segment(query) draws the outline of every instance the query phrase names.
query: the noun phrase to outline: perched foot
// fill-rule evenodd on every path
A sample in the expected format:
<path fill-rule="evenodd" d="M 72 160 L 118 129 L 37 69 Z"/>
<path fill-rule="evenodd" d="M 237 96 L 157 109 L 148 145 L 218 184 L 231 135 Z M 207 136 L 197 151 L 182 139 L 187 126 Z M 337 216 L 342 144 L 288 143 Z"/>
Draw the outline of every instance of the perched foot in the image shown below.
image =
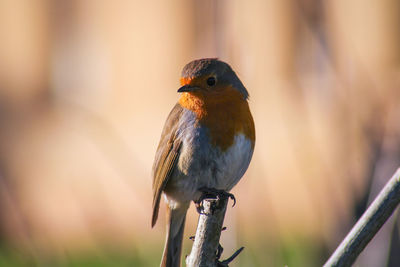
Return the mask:
<path fill-rule="evenodd" d="M 203 207 L 202 206 L 202 201 L 205 199 L 210 199 L 208 198 L 220 200 L 221 199 L 228 198 L 232 199 L 234 203 L 233 203 L 232 207 L 234 207 L 236 203 L 236 200 L 234 195 L 223 190 L 220 190 L 212 188 L 203 187 L 198 190 L 202 192 L 202 194 L 200 197 L 195 203 L 196 208 L 199 214 L 202 214 Z"/>

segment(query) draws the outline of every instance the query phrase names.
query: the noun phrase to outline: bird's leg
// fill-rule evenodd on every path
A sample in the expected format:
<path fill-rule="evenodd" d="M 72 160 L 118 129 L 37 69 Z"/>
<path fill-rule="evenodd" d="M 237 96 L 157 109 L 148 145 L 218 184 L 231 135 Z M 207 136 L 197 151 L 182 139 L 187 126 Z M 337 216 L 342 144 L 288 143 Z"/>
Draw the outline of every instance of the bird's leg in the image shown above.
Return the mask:
<path fill-rule="evenodd" d="M 202 206 L 202 201 L 205 199 L 210 199 L 208 198 L 220 200 L 221 199 L 228 198 L 232 199 L 234 203 L 233 203 L 232 207 L 236 205 L 236 200 L 234 195 L 223 190 L 216 189 L 214 188 L 203 187 L 198 190 L 202 193 L 200 197 L 197 201 L 194 201 L 197 210 L 199 214 L 202 214 L 203 207 Z"/>

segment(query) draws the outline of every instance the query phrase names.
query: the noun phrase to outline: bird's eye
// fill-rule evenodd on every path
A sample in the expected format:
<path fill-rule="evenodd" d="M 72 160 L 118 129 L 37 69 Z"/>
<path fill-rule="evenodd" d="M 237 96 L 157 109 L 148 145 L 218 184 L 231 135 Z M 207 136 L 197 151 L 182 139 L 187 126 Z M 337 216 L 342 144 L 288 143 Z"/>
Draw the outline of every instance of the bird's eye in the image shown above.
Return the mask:
<path fill-rule="evenodd" d="M 214 86 L 216 84 L 216 80 L 215 77 L 209 77 L 207 80 L 207 85 L 212 86 Z"/>

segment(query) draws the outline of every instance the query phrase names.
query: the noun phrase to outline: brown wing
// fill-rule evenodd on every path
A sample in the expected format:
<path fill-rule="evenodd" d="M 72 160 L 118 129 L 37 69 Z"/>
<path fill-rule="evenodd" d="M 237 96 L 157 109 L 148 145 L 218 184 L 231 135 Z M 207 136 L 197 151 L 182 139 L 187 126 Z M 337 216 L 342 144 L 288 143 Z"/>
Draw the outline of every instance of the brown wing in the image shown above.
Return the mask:
<path fill-rule="evenodd" d="M 184 109 L 177 103 L 170 113 L 165 124 L 157 150 L 155 159 L 153 167 L 153 203 L 152 226 L 153 227 L 157 221 L 161 194 L 165 187 L 174 169 L 179 158 L 181 144 L 181 140 L 177 139 L 176 136 L 178 128 L 178 123 Z"/>

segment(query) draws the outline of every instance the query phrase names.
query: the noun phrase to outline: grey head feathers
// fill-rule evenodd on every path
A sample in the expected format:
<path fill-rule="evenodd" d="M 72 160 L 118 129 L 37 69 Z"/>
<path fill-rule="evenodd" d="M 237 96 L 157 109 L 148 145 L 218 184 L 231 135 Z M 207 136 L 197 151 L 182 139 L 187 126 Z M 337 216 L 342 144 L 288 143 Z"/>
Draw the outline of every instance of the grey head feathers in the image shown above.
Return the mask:
<path fill-rule="evenodd" d="M 249 95 L 248 92 L 236 74 L 228 64 L 215 58 L 206 58 L 194 60 L 188 63 L 183 69 L 181 74 L 182 78 L 192 78 L 204 76 L 215 76 L 217 80 L 217 83 L 224 84 L 230 84 L 240 92 L 243 94 L 244 99 L 248 99 Z"/>

